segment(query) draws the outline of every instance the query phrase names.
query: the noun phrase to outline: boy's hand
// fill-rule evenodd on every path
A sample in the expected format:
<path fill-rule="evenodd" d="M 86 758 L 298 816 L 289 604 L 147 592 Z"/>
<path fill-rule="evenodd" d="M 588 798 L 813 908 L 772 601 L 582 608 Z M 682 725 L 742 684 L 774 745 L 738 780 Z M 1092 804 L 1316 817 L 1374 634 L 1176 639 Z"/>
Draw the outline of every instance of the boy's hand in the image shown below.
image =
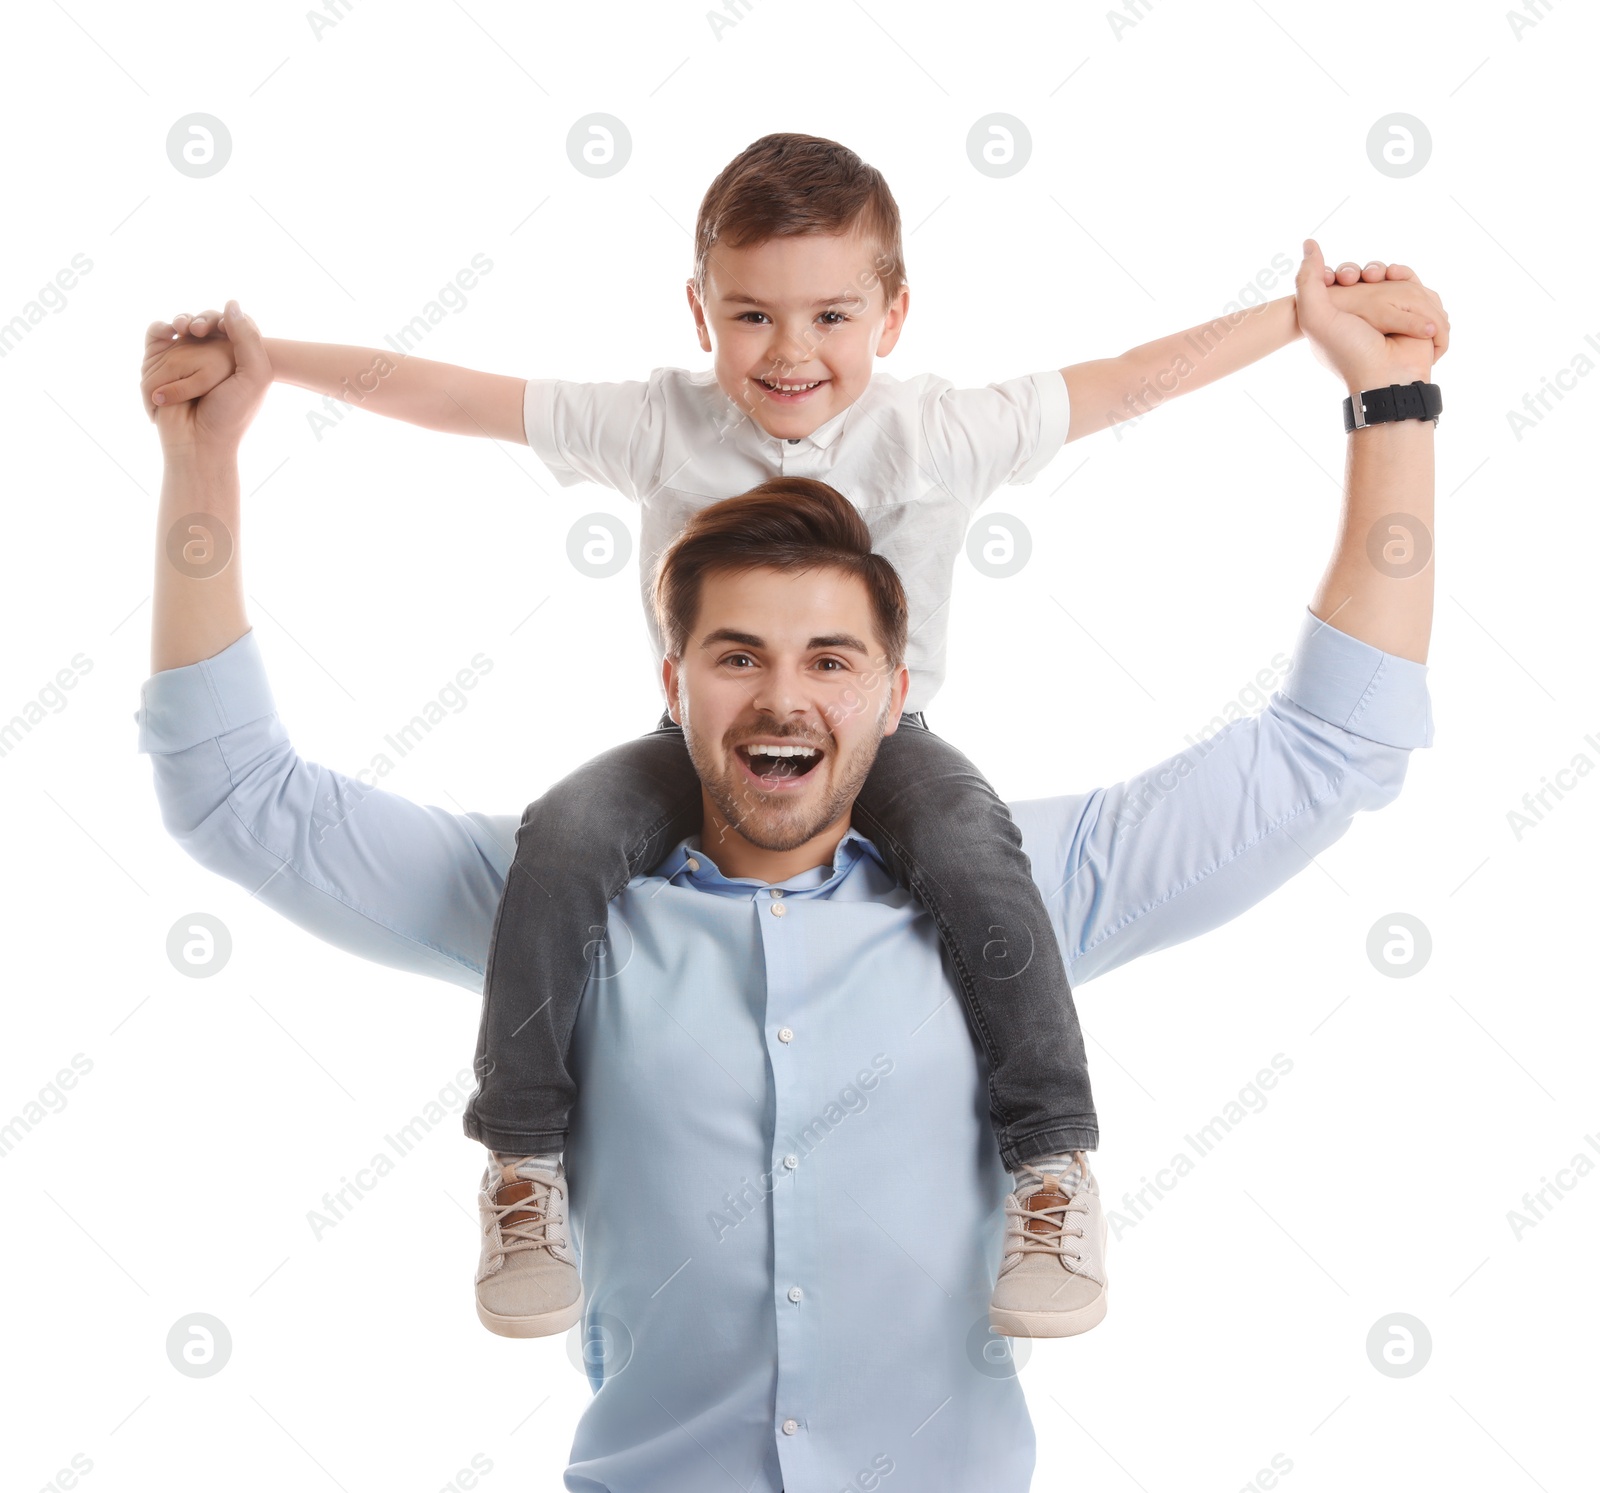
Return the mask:
<path fill-rule="evenodd" d="M 218 317 L 218 338 L 228 349 L 230 372 L 197 395 L 161 404 L 152 416 L 164 448 L 169 452 L 182 449 L 218 452 L 236 452 L 241 437 L 257 413 L 273 380 L 263 340 L 253 320 L 242 312 L 236 300 L 229 302 L 225 321 Z M 147 329 L 145 368 L 158 358 L 176 332 L 172 324 L 156 322 Z"/>
<path fill-rule="evenodd" d="M 221 329 L 221 313 L 213 310 L 192 318 L 186 313 L 179 313 L 170 324 L 153 323 L 141 372 L 141 393 L 147 416 L 154 422 L 157 408 L 201 397 L 233 374 L 236 366 L 234 346 Z M 157 328 L 165 328 L 165 336 L 155 336 Z"/>
<path fill-rule="evenodd" d="M 1335 269 L 1324 265 L 1321 277 L 1332 305 L 1338 310 L 1358 316 L 1377 331 L 1388 335 L 1432 338 L 1435 362 L 1444 355 L 1449 343 L 1449 319 L 1436 293 L 1423 286 L 1408 266 L 1370 261 L 1362 268 L 1347 260 Z M 1301 318 L 1302 333 L 1307 330 Z"/>
<path fill-rule="evenodd" d="M 1296 277 L 1296 311 L 1300 326 L 1318 360 L 1339 376 L 1353 393 L 1364 389 L 1429 379 L 1434 353 L 1434 343 L 1429 336 L 1412 336 L 1405 332 L 1385 334 L 1362 317 L 1339 307 L 1333 300 L 1337 287 L 1329 284 L 1321 250 L 1314 239 L 1306 239 L 1303 246 L 1305 256 Z M 1442 305 L 1437 320 L 1439 327 L 1445 326 Z"/>

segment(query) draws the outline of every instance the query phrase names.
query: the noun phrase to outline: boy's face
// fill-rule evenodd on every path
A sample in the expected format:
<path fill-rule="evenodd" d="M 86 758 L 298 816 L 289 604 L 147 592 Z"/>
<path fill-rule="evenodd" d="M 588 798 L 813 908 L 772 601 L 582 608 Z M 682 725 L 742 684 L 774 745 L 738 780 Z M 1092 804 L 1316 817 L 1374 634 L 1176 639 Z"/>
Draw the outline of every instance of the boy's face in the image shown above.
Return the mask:
<path fill-rule="evenodd" d="M 867 588 L 859 578 L 830 567 L 801 572 L 770 569 L 709 573 L 702 581 L 698 615 L 681 659 L 664 661 L 664 683 L 671 715 L 684 729 L 688 750 L 708 801 L 702 840 L 710 853 L 728 830 L 763 850 L 788 852 L 845 825 L 883 737 L 897 728 L 910 677 L 904 665 L 890 670 L 877 640 Z M 753 744 L 811 748 L 811 754 L 772 755 L 750 752 Z"/>
<path fill-rule="evenodd" d="M 776 238 L 738 249 L 716 244 L 708 256 L 704 303 L 689 284 L 688 294 L 702 350 L 713 353 L 717 385 L 768 434 L 788 440 L 806 436 L 857 399 L 869 384 L 874 356 L 886 356 L 897 340 L 909 305 L 906 287 L 887 305 L 876 262 L 877 245 L 856 234 L 812 234 Z"/>

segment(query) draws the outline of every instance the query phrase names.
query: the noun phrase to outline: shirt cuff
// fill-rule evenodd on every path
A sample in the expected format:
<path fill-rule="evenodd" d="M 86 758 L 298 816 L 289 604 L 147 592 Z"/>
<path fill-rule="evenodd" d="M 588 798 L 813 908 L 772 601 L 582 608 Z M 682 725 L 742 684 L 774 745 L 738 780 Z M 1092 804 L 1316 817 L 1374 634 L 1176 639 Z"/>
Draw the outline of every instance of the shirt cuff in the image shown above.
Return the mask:
<path fill-rule="evenodd" d="M 562 486 L 573 486 L 588 480 L 568 464 L 557 442 L 554 427 L 555 397 L 561 381 L 553 379 L 528 379 L 525 383 L 523 418 L 525 437 L 530 448 Z"/>
<path fill-rule="evenodd" d="M 1353 734 L 1386 745 L 1407 749 L 1433 745 L 1433 725 L 1424 664 L 1386 653 L 1317 618 L 1307 608 L 1289 672 L 1280 686 L 1280 693 L 1311 714 Z"/>
<path fill-rule="evenodd" d="M 1038 395 L 1040 415 L 1040 431 L 1038 445 L 1032 456 L 1009 480 L 1011 484 L 1030 482 L 1059 454 L 1065 444 L 1070 424 L 1070 402 L 1065 378 L 1059 368 L 1029 375 Z"/>
<path fill-rule="evenodd" d="M 138 752 L 163 754 L 179 752 L 274 712 L 276 708 L 253 628 L 212 658 L 152 675 L 141 688 L 141 708 L 133 715 L 138 727 Z"/>

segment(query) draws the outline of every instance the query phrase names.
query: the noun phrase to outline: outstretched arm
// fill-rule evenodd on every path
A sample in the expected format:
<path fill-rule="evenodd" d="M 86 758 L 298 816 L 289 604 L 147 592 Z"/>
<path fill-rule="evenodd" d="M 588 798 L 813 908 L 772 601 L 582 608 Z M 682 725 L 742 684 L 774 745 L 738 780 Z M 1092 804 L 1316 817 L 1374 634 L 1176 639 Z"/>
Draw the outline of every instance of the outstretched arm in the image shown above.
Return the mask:
<path fill-rule="evenodd" d="M 263 340 L 271 379 L 304 388 L 345 404 L 445 433 L 481 436 L 525 445 L 523 414 L 525 379 L 481 372 L 389 350 L 271 338 Z M 150 341 L 141 385 L 147 413 L 153 420 L 157 409 L 206 394 L 234 372 L 234 346 L 220 327 L 222 314 L 210 310 L 192 318 L 183 313 L 150 329 L 165 328 L 165 336 Z"/>
<path fill-rule="evenodd" d="M 157 417 L 166 465 L 157 534 L 151 667 L 138 714 L 140 750 L 150 755 L 164 825 L 191 857 L 318 937 L 369 960 L 481 989 L 492 924 L 514 852 L 518 815 L 459 814 L 413 802 L 374 785 L 370 770 L 349 776 L 298 756 L 276 712 L 263 663 L 246 615 L 242 585 L 238 445 L 271 380 L 255 324 L 230 301 L 226 326 L 238 355 L 235 372 L 198 400 L 164 407 Z M 149 334 L 158 340 L 170 331 L 157 322 Z"/>
<path fill-rule="evenodd" d="M 1260 716 L 1238 720 L 1129 780 L 1084 794 L 1022 802 L 1011 806 L 1075 983 L 1232 920 L 1300 872 L 1347 830 L 1357 813 L 1382 807 L 1400 792 L 1411 750 L 1433 740 L 1424 668 L 1431 620 L 1432 423 L 1413 420 L 1358 429 L 1345 436 L 1349 479 L 1336 549 L 1302 623 L 1289 674 Z M 1433 345 L 1425 339 L 1385 338 L 1360 319 L 1337 312 L 1326 297 L 1320 251 L 1310 239 L 1297 283 L 1302 324 L 1315 353 L 1351 391 L 1428 379 Z M 1409 553 L 1390 527 L 1414 528 Z"/>
<path fill-rule="evenodd" d="M 1068 388 L 1071 411 L 1067 442 L 1142 416 L 1173 397 L 1199 389 L 1241 369 L 1301 336 L 1294 295 L 1236 311 L 1134 348 L 1117 357 L 1084 362 L 1061 369 Z M 1416 280 L 1408 266 L 1372 261 L 1360 268 L 1347 261 L 1336 270 L 1324 267 L 1321 278 L 1334 309 L 1362 318 L 1378 333 L 1433 338 L 1436 360 L 1448 347 L 1448 324 L 1436 297 Z"/>

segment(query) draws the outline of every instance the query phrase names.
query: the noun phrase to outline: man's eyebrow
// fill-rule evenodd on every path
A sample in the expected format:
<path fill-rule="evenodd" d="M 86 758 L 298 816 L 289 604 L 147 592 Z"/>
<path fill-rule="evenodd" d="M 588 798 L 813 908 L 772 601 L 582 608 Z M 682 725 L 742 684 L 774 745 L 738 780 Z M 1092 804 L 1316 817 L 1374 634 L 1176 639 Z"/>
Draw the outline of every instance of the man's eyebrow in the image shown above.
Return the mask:
<path fill-rule="evenodd" d="M 807 651 L 822 649 L 837 649 L 857 652 L 867 657 L 870 652 L 866 644 L 853 634 L 841 633 L 815 636 L 808 640 L 806 647 Z M 729 628 L 718 628 L 707 634 L 699 646 L 703 649 L 708 649 L 719 643 L 728 643 L 759 650 L 767 645 L 759 636 Z"/>
<path fill-rule="evenodd" d="M 812 302 L 814 307 L 824 307 L 844 303 L 860 303 L 864 298 L 857 291 L 848 290 L 839 294 Z M 731 304 L 766 305 L 768 301 L 743 293 L 722 295 L 723 302 Z"/>

